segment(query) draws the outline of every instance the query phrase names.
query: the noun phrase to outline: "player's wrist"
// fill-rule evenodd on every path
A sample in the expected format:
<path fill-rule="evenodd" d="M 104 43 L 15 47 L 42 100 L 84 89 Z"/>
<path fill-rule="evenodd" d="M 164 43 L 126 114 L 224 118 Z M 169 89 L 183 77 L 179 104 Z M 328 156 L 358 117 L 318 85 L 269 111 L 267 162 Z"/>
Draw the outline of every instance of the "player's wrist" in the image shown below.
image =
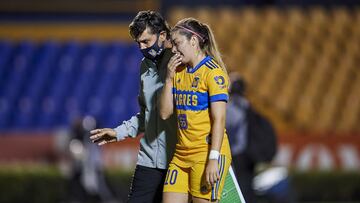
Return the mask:
<path fill-rule="evenodd" d="M 219 156 L 220 156 L 220 152 L 216 150 L 210 150 L 210 151 L 208 159 L 211 160 L 218 160 Z"/>
<path fill-rule="evenodd" d="M 165 81 L 166 84 L 171 84 L 172 85 L 173 78 L 169 77 L 167 77 Z"/>

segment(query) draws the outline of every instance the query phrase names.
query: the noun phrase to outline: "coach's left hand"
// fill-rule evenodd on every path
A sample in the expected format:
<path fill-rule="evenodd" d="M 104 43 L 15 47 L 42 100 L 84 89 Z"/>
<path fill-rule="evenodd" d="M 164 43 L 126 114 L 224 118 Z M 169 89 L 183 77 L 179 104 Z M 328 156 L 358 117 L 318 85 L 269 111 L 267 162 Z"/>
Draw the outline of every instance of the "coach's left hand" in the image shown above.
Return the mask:
<path fill-rule="evenodd" d="M 97 145 L 102 145 L 108 143 L 114 142 L 117 141 L 116 135 L 116 131 L 112 129 L 108 128 L 105 128 L 101 129 L 95 129 L 91 131 L 90 132 L 91 135 L 90 138 L 92 141 L 93 142 L 99 144 Z"/>

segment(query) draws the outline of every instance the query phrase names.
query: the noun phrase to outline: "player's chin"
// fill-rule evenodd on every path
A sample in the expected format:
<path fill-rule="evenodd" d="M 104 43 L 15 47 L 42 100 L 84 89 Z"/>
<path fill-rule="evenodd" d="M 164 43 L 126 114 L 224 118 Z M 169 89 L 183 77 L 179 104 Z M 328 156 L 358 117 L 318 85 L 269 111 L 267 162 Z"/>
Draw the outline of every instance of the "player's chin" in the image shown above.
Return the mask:
<path fill-rule="evenodd" d="M 182 58 L 181 63 L 183 64 L 187 64 L 188 62 L 188 61 L 182 54 Z"/>

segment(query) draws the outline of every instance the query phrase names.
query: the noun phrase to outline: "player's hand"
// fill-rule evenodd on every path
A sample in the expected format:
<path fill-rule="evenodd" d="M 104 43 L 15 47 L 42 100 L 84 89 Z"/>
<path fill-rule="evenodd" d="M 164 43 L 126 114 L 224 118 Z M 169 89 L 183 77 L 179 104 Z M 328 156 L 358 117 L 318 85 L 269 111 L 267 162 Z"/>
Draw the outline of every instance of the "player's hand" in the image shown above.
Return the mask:
<path fill-rule="evenodd" d="M 167 70 L 167 80 L 168 80 L 172 81 L 175 75 L 176 68 L 183 62 L 181 62 L 182 60 L 182 56 L 179 54 L 177 53 L 173 55 L 170 59 L 168 63 Z"/>
<path fill-rule="evenodd" d="M 208 162 L 205 171 L 205 177 L 206 183 L 210 186 L 214 186 L 214 185 L 220 178 L 218 164 L 218 160 L 208 160 Z"/>
<path fill-rule="evenodd" d="M 104 128 L 102 129 L 95 129 L 91 131 L 90 132 L 91 135 L 90 138 L 91 139 L 93 143 L 97 143 L 98 145 L 102 145 L 113 142 L 117 141 L 116 135 L 116 131 L 112 129 L 108 128 Z"/>

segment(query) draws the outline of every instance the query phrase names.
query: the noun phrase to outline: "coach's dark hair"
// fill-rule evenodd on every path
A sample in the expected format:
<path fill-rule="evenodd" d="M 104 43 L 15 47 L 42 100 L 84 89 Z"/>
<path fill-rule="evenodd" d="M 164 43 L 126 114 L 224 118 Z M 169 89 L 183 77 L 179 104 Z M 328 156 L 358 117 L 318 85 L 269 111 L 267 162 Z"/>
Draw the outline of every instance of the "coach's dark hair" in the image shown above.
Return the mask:
<path fill-rule="evenodd" d="M 213 57 L 218 64 L 219 64 L 226 74 L 227 74 L 226 66 L 225 65 L 222 59 L 216 42 L 212 31 L 209 25 L 202 23 L 197 20 L 193 18 L 186 18 L 184 19 L 179 21 L 174 27 L 171 31 L 172 32 L 179 31 L 180 34 L 186 36 L 189 41 L 192 36 L 196 36 L 198 38 L 199 44 L 200 49 L 207 55 Z M 195 34 L 191 32 L 194 32 L 199 35 L 193 35 Z"/>
<path fill-rule="evenodd" d="M 163 31 L 167 32 L 167 36 L 168 38 L 170 32 L 170 28 L 168 24 L 161 15 L 160 13 L 153 11 L 140 11 L 137 15 L 133 20 L 129 26 L 129 29 L 131 37 L 135 40 L 140 36 L 147 27 L 150 28 L 151 34 L 158 34 Z"/>

